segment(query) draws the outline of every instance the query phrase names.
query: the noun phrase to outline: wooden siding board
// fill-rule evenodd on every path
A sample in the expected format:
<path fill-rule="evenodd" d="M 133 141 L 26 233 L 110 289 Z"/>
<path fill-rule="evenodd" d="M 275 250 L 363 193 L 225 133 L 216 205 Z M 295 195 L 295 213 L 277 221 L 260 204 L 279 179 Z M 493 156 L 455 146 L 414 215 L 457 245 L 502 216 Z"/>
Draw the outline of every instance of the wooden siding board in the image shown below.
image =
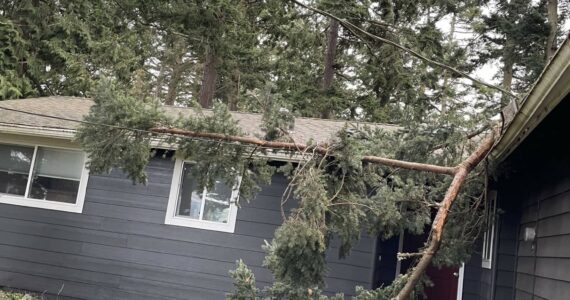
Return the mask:
<path fill-rule="evenodd" d="M 535 278 L 536 281 L 534 289 L 534 294 L 540 297 L 547 299 L 567 299 L 568 295 L 570 295 L 570 283 L 566 281 L 562 281 L 554 280 L 549 279 L 540 277 Z"/>
<path fill-rule="evenodd" d="M 517 272 L 520 273 L 529 274 L 533 274 L 534 270 L 535 258 L 533 257 L 519 257 L 518 259 L 517 268 Z"/>
<path fill-rule="evenodd" d="M 126 246 L 127 242 L 127 235 L 118 233 L 72 227 L 42 223 L 38 222 L 23 220 L 4 218 L 0 218 L 0 231 L 14 233 L 53 238 L 84 242 L 89 242 L 109 245 L 122 246 Z"/>
<path fill-rule="evenodd" d="M 58 299 L 57 293 L 59 293 L 65 296 L 80 299 L 125 299 L 115 297 L 117 290 L 109 288 L 101 288 L 98 286 L 71 281 L 65 281 L 55 278 L 33 275 L 7 271 L 0 269 L 0 281 L 4 286 L 9 287 L 18 288 L 45 293 L 47 299 Z M 136 294 L 137 299 L 146 300 L 157 299 L 154 297 L 148 297 L 143 294 Z"/>
<path fill-rule="evenodd" d="M 533 300 L 533 295 L 530 293 L 525 292 L 520 290 L 516 290 L 515 295 L 515 299 L 520 300 Z"/>
<path fill-rule="evenodd" d="M 100 227 L 103 218 L 94 216 L 89 216 L 82 214 L 70 213 L 52 210 L 51 212 L 44 209 L 5 204 L 0 204 L 0 218 L 7 218 L 42 222 L 48 224 L 64 225 L 74 227 L 97 229 Z"/>
<path fill-rule="evenodd" d="M 167 197 L 139 194 L 127 193 L 119 191 L 97 190 L 98 191 L 92 190 L 86 194 L 86 202 L 91 203 L 109 204 L 113 205 L 154 210 L 158 210 L 162 211 L 166 206 L 168 201 Z"/>
<path fill-rule="evenodd" d="M 225 293 L 233 288 L 227 271 L 235 267 L 235 260 L 242 258 L 254 271 L 259 285 L 267 285 L 273 280 L 270 272 L 261 266 L 265 254 L 261 247 L 265 240 L 270 240 L 281 219 L 279 204 L 286 182 L 282 176 L 276 176 L 272 186 L 267 187 L 250 203 L 242 203 L 234 234 L 168 225 L 163 224 L 170 186 L 173 163 L 153 160 L 147 170 L 150 178 L 148 185 L 135 185 L 120 172 L 116 171 L 104 176 L 91 176 L 88 185 L 84 213 L 77 214 L 0 204 L 0 263 L 9 261 L 0 270 L 0 285 L 52 292 L 59 283 L 65 283 L 64 296 L 94 299 L 186 299 L 191 295 L 200 298 L 223 298 Z M 347 258 L 341 259 L 337 257 L 338 241 L 334 240 L 327 254 L 329 269 L 325 289 L 328 293 L 339 292 L 352 296 L 356 285 L 371 287 L 374 238 L 363 235 L 359 243 Z M 289 212 L 293 207 L 292 200 L 284 208 Z M 38 270 L 32 274 L 26 274 L 26 270 Z M 39 283 L 30 287 L 29 280 Z"/>
<path fill-rule="evenodd" d="M 570 258 L 570 247 L 567 246 L 570 245 L 570 235 L 562 235 L 560 236 L 546 237 L 537 239 L 537 256 L 544 257 L 553 257 Z"/>
<path fill-rule="evenodd" d="M 73 270 L 82 270 L 95 272 L 103 274 L 123 276 L 128 277 L 161 281 L 187 285 L 191 283 L 195 285 L 212 289 L 218 287 L 227 286 L 231 286 L 231 280 L 228 276 L 206 274 L 202 273 L 183 271 L 160 267 L 130 263 L 99 258 L 95 258 L 82 255 L 73 255 L 62 253 L 0 245 L 0 255 L 7 255 L 7 258 L 31 262 L 48 265 L 59 266 L 64 259 L 67 267 L 73 274 Z"/>
<path fill-rule="evenodd" d="M 537 232 L 537 237 L 546 237 L 553 236 L 570 234 L 570 213 L 564 213 L 543 219 L 539 221 Z M 570 203 L 570 198 L 566 201 Z"/>
<path fill-rule="evenodd" d="M 541 198 L 539 218 L 543 219 L 548 217 L 570 212 L 570 192 L 568 191 L 556 195 L 548 199 Z"/>
<path fill-rule="evenodd" d="M 533 293 L 534 277 L 531 275 L 520 273 L 519 273 L 516 280 L 516 289 L 522 291 L 532 294 Z"/>
<path fill-rule="evenodd" d="M 504 287 L 509 289 L 514 286 L 514 275 L 513 277 L 514 272 L 504 271 L 498 271 L 495 283 L 496 286 Z"/>
<path fill-rule="evenodd" d="M 513 295 L 513 289 L 509 287 L 507 288 L 499 286 L 499 287 L 496 288 L 495 293 L 495 299 L 501 299 L 507 300 L 512 299 Z"/>
<path fill-rule="evenodd" d="M 535 274 L 540 277 L 558 280 L 563 281 L 570 281 L 570 276 L 569 278 L 568 272 L 570 269 L 570 259 L 550 258 L 537 258 Z"/>
<path fill-rule="evenodd" d="M 481 299 L 480 295 L 481 291 L 481 277 L 483 271 L 481 267 L 481 252 L 476 252 L 472 254 L 470 259 L 465 264 L 464 274 L 463 291 L 463 299 Z M 476 247 L 480 247 L 481 242 L 479 240 Z"/>

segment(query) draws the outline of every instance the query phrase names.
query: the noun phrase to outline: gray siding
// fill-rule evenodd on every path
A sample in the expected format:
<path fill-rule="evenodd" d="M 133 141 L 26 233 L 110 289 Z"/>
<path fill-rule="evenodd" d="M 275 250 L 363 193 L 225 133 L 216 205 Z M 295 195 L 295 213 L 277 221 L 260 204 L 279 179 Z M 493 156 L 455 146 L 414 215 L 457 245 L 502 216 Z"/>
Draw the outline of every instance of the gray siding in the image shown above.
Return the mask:
<path fill-rule="evenodd" d="M 225 293 L 232 290 L 232 283 L 227 270 L 234 269 L 235 261 L 241 258 L 254 270 L 259 286 L 271 283 L 272 279 L 270 272 L 261 266 L 264 256 L 261 246 L 265 240 L 270 240 L 276 227 L 282 222 L 278 204 L 287 181 L 281 176 L 275 176 L 272 185 L 264 188 L 253 202 L 244 204 L 238 212 L 235 234 L 175 226 L 163 225 L 173 169 L 173 161 L 154 159 L 148 167 L 149 185 L 134 185 L 120 173 L 116 172 L 106 176 L 90 176 L 83 213 L 79 214 L 0 204 L 0 285 L 62 295 L 73 298 L 104 299 L 223 299 Z M 347 259 L 337 259 L 335 241 L 327 256 L 330 271 L 326 280 L 328 290 L 353 294 L 355 285 L 371 286 L 375 239 L 365 236 Z"/>
<path fill-rule="evenodd" d="M 498 237 L 495 242 L 497 243 L 495 248 L 493 268 L 494 273 L 492 274 L 494 287 L 490 292 L 494 293 L 494 299 L 513 299 L 515 282 L 516 274 L 515 276 L 518 230 L 518 225 L 519 215 L 517 211 L 506 208 L 499 217 L 498 222 Z"/>
<path fill-rule="evenodd" d="M 481 252 L 476 252 L 472 254 L 470 261 L 465 263 L 464 275 L 462 300 L 474 300 L 485 299 L 480 296 L 481 294 L 481 288 L 482 272 L 487 271 L 481 268 Z M 479 243 L 476 245 L 477 249 L 481 248 L 481 244 Z"/>
<path fill-rule="evenodd" d="M 531 299 L 533 294 L 536 299 L 566 299 L 570 293 L 570 236 L 570 177 L 555 177 L 550 182 L 544 182 L 537 187 L 536 192 L 529 195 L 522 213 L 519 237 L 516 289 L 517 299 Z M 525 227 L 534 227 L 537 231 L 537 237 L 535 243 L 523 241 Z"/>

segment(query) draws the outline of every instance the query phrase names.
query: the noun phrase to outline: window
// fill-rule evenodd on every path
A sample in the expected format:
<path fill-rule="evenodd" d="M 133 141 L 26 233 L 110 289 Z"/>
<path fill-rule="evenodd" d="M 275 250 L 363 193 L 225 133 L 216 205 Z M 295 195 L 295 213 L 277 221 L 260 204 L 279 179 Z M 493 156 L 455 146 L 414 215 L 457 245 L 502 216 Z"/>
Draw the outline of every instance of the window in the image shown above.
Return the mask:
<path fill-rule="evenodd" d="M 201 189 L 197 188 L 197 180 L 192 174 L 191 169 L 194 164 L 181 160 L 177 160 L 175 164 L 174 172 L 165 222 L 166 224 L 199 228 L 219 231 L 230 232 L 234 231 L 237 213 L 237 207 L 234 203 L 238 200 L 239 179 L 236 180 L 236 185 L 232 187 L 228 186 L 221 181 L 216 181 L 213 188 L 209 190 L 205 188 Z"/>
<path fill-rule="evenodd" d="M 0 144 L 0 203 L 3 203 L 75 212 L 81 212 L 85 193 L 87 174 L 85 167 L 85 155 L 82 151 L 39 146 L 31 146 L 4 144 Z"/>
<path fill-rule="evenodd" d="M 495 236 L 495 226 L 496 204 L 497 192 L 493 190 L 489 190 L 487 194 L 487 210 L 486 214 L 487 220 L 487 229 L 483 237 L 482 262 L 482 267 L 490 269 L 492 266 L 491 262 L 492 262 L 494 240 Z"/>

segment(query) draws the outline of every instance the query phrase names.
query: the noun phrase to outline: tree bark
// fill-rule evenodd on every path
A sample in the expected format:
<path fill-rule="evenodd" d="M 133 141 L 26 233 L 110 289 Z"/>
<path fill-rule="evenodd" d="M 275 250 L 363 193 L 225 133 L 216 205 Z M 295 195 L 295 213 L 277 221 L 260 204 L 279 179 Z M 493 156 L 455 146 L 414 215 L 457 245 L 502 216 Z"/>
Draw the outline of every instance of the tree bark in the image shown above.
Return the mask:
<path fill-rule="evenodd" d="M 511 37 L 507 37 L 503 50 L 503 76 L 502 85 L 503 89 L 510 92 L 511 90 L 513 77 L 514 57 L 514 43 Z M 508 104 L 509 99 L 504 94 L 501 101 L 503 107 Z"/>
<path fill-rule="evenodd" d="M 446 114 L 447 108 L 447 96 L 448 86 L 450 74 L 448 74 L 448 70 L 444 70 L 444 75 L 443 90 L 442 92 L 443 94 L 441 98 L 441 114 L 442 118 L 444 118 Z M 453 12 L 452 17 L 450 24 L 450 32 L 448 38 L 446 50 L 447 50 L 447 55 L 451 55 L 451 52 L 453 48 L 453 45 L 452 45 L 454 37 L 456 24 L 456 14 L 454 13 Z"/>
<path fill-rule="evenodd" d="M 183 73 L 187 66 L 181 62 L 185 53 L 181 52 L 182 53 L 176 53 L 174 59 L 169 83 L 168 84 L 167 94 L 164 100 L 164 105 L 173 105 L 178 94 L 178 87 L 180 82 L 182 78 Z"/>
<path fill-rule="evenodd" d="M 322 89 L 325 94 L 331 89 L 334 77 L 334 66 L 336 54 L 336 50 L 338 42 L 339 23 L 336 19 L 331 19 L 330 22 L 328 35 L 327 42 L 327 46 L 325 55 L 324 68 L 323 80 L 322 84 Z M 326 119 L 330 118 L 332 108 L 330 103 L 326 103 L 322 112 L 322 118 Z"/>
<path fill-rule="evenodd" d="M 202 80 L 199 96 L 199 101 L 200 105 L 204 108 L 211 108 L 213 104 L 213 101 L 216 85 L 218 75 L 217 72 L 218 59 L 211 49 L 209 50 L 206 55 Z"/>
<path fill-rule="evenodd" d="M 237 111 L 238 109 L 239 98 L 240 88 L 241 73 L 240 73 L 239 69 L 235 69 L 230 76 L 229 89 L 227 96 L 228 107 L 230 111 Z"/>
<path fill-rule="evenodd" d="M 407 300 L 415 288 L 421 277 L 427 269 L 440 246 L 443 233 L 443 228 L 446 222 L 450 208 L 457 196 L 467 176 L 491 150 L 495 140 L 494 130 L 466 160 L 458 165 L 453 180 L 444 197 L 441 203 L 435 218 L 432 224 L 429 243 L 425 249 L 421 258 L 417 265 L 413 268 L 409 278 L 404 286 L 395 298 L 397 300 Z"/>
<path fill-rule="evenodd" d="M 201 132 L 175 128 L 165 128 L 155 127 L 148 130 L 152 132 L 162 134 L 167 134 L 175 136 L 200 138 L 251 145 L 266 148 L 281 149 L 293 151 L 309 151 L 324 155 L 329 155 L 329 150 L 327 146 L 322 144 L 318 145 L 310 145 L 300 144 L 293 142 L 269 141 L 247 136 L 232 136 L 219 133 Z M 361 162 L 378 164 L 398 168 L 449 175 L 454 176 L 457 172 L 459 167 L 450 167 L 404 161 L 375 156 L 363 156 Z"/>
<path fill-rule="evenodd" d="M 549 60 L 554 54 L 557 48 L 556 41 L 556 35 L 558 27 L 558 0 L 547 0 L 547 10 L 549 29 L 549 34 L 547 39 L 546 48 L 546 59 Z"/>

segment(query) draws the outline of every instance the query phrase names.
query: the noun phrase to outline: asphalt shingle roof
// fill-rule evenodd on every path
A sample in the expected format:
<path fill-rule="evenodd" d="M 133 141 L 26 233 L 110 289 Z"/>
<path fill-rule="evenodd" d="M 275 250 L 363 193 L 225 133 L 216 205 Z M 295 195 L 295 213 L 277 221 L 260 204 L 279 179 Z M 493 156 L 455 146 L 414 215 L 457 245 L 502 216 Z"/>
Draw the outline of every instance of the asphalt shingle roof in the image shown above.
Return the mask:
<path fill-rule="evenodd" d="M 5 110 L 1 109 L 2 107 L 74 120 L 82 120 L 84 116 L 88 114 L 90 108 L 94 102 L 88 98 L 61 96 L 46 97 L 0 101 L 0 126 L 17 126 L 37 128 L 48 130 L 75 130 L 80 123 L 51 118 L 31 115 L 23 113 Z M 342 120 L 332 120 L 298 117 L 295 121 L 295 126 L 291 136 L 297 142 L 302 143 L 312 140 L 316 142 L 324 142 L 328 141 L 347 124 L 355 127 L 367 125 L 389 131 L 394 131 L 400 128 L 394 125 L 374 123 L 354 122 L 349 122 Z M 247 135 L 254 136 L 263 136 L 260 127 L 263 115 L 255 113 L 232 112 L 232 116 Z M 194 110 L 190 108 L 163 106 L 166 112 L 174 116 L 181 114 L 195 114 Z M 208 114 L 208 110 L 203 110 Z"/>

